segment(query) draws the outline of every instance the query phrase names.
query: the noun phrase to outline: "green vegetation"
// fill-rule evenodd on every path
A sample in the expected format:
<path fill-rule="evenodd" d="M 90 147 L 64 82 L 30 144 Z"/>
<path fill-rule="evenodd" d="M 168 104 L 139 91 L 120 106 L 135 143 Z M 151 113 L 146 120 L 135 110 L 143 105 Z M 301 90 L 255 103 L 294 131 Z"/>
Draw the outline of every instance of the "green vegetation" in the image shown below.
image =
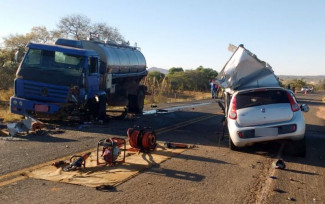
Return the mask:
<path fill-rule="evenodd" d="M 175 101 L 186 100 L 186 98 L 197 99 L 210 98 L 210 89 L 209 80 L 215 78 L 218 73 L 214 70 L 210 68 L 205 68 L 201 66 L 194 70 L 185 70 L 180 67 L 172 67 L 166 76 L 159 72 L 155 71 L 149 73 L 147 78 L 143 82 L 148 88 L 151 96 L 147 97 L 146 103 L 150 103 L 167 102 Z"/>
<path fill-rule="evenodd" d="M 307 86 L 308 87 L 313 87 L 314 89 L 314 91 L 324 91 L 325 89 L 325 79 L 321 80 L 316 84 L 311 84 L 307 83 L 304 79 L 293 79 L 295 80 L 285 81 L 280 81 L 281 85 L 282 86 L 286 88 L 290 85 L 291 90 L 294 86 L 297 91 L 298 91 L 303 87 Z"/>

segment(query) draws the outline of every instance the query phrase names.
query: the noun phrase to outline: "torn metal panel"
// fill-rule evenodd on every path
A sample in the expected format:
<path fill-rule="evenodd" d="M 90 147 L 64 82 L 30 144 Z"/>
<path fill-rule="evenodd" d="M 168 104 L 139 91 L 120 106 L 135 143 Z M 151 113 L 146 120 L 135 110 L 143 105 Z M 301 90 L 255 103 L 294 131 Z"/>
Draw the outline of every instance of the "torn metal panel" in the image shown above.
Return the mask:
<path fill-rule="evenodd" d="M 223 87 L 227 89 L 234 90 L 239 90 L 251 88 L 266 87 L 278 87 L 280 86 L 277 78 L 274 74 L 271 66 L 265 62 L 260 60 L 252 53 L 241 45 L 237 48 L 232 45 L 230 50 L 234 52 L 232 56 L 218 75 L 216 81 Z"/>

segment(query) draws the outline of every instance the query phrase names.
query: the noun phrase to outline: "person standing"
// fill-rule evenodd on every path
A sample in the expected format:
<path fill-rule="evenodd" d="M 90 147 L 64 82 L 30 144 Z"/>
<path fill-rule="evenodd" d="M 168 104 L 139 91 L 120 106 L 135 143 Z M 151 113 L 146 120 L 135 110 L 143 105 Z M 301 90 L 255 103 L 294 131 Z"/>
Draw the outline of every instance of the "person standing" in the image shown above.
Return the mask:
<path fill-rule="evenodd" d="M 218 98 L 219 86 L 217 83 L 215 85 L 214 83 L 215 89 L 215 98 Z"/>
<path fill-rule="evenodd" d="M 215 99 L 216 95 L 216 90 L 215 85 L 211 79 L 210 81 L 211 93 L 212 99 Z"/>

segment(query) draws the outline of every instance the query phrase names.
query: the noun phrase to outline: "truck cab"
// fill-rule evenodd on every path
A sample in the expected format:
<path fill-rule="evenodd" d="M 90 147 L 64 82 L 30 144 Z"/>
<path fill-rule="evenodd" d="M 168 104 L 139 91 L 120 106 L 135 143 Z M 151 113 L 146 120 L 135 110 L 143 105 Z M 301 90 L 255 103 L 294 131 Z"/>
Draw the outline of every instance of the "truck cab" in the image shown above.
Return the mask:
<path fill-rule="evenodd" d="M 100 75 L 99 70 L 100 60 L 96 51 L 69 47 L 65 46 L 29 43 L 27 46 L 28 50 L 23 59 L 16 74 L 16 78 L 14 84 L 15 93 L 10 99 L 10 108 L 11 112 L 17 114 L 25 116 L 29 115 L 39 118 L 45 117 L 50 118 L 51 116 L 60 117 L 66 115 L 71 115 L 75 111 L 86 106 L 89 98 L 93 98 L 98 95 L 102 94 L 99 89 L 100 81 Z"/>

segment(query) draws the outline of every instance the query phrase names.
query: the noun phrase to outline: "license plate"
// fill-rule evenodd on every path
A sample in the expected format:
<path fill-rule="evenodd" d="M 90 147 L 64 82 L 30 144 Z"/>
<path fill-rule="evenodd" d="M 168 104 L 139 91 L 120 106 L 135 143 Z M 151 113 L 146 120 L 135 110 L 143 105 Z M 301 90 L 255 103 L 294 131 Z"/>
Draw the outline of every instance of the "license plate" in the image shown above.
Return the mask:
<path fill-rule="evenodd" d="M 255 136 L 277 136 L 278 134 L 278 128 L 259 128 L 255 129 Z"/>
<path fill-rule="evenodd" d="M 35 111 L 38 112 L 48 112 L 49 108 L 49 106 L 48 105 L 44 105 L 36 104 L 34 108 Z"/>

